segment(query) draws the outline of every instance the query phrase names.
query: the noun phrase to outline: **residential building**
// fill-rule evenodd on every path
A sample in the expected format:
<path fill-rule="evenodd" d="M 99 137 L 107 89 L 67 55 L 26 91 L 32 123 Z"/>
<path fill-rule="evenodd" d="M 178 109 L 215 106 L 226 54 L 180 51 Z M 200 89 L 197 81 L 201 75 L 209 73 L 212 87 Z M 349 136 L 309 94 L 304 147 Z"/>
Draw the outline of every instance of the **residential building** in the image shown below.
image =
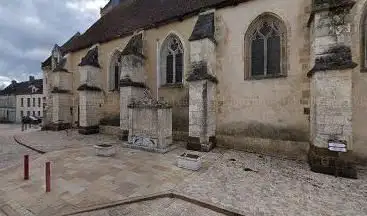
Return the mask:
<path fill-rule="evenodd" d="M 1 118 L 8 120 L 9 122 L 13 122 L 20 123 L 23 116 L 28 115 L 28 116 L 32 115 L 38 117 L 43 117 L 43 79 L 35 79 L 31 75 L 28 81 L 18 83 L 14 80 L 10 85 L 0 92 L 0 102 L 1 106 L 0 111 Z"/>

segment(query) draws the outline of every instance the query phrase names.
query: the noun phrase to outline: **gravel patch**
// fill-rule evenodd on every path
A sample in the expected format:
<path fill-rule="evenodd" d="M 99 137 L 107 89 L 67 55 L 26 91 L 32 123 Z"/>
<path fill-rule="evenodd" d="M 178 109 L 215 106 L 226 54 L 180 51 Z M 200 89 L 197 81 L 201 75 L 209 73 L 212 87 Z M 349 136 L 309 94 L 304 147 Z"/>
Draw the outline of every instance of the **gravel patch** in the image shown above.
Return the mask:
<path fill-rule="evenodd" d="M 311 172 L 307 163 L 299 162 L 264 156 L 242 152 L 227 151 L 219 161 L 198 177 L 185 182 L 176 189 L 198 199 L 206 200 L 243 211 L 245 215 L 360 215 L 367 215 L 367 174 L 366 170 L 360 170 L 358 180 L 340 178 Z"/>

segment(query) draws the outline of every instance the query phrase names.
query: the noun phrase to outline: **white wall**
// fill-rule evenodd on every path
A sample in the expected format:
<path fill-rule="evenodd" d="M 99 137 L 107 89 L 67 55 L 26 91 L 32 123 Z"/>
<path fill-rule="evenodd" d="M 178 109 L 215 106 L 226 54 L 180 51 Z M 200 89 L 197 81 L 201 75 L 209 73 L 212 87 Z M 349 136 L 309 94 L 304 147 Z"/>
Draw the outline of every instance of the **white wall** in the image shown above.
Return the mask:
<path fill-rule="evenodd" d="M 0 96 L 0 119 L 2 119 L 10 121 L 15 121 L 15 96 L 9 95 L 11 96 L 3 95 L 5 96 Z"/>
<path fill-rule="evenodd" d="M 33 111 L 35 116 L 43 117 L 43 94 L 32 94 L 28 95 L 17 95 L 16 98 L 16 122 L 21 122 L 21 111 L 23 111 L 24 115 L 25 116 L 26 116 L 28 111 L 29 111 L 30 115 L 33 115 Z M 27 102 L 27 101 L 28 97 L 30 100 L 29 108 Z M 23 97 L 23 105 L 22 107 L 21 101 Z M 33 99 L 35 99 L 35 104 L 33 104 Z M 40 99 L 40 105 L 38 101 L 38 100 Z"/>

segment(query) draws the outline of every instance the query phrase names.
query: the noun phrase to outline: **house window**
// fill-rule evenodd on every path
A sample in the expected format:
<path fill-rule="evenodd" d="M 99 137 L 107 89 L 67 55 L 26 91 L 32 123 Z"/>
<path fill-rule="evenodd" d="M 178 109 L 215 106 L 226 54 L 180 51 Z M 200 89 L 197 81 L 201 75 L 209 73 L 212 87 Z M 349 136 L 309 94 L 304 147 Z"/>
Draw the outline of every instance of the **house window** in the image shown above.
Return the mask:
<path fill-rule="evenodd" d="M 38 111 L 38 117 L 42 116 L 41 115 L 40 111 Z"/>
<path fill-rule="evenodd" d="M 286 75 L 286 33 L 284 25 L 279 19 L 272 15 L 267 14 L 265 15 L 260 15 L 250 26 L 245 37 L 245 67 L 245 79 L 258 78 L 280 77 Z"/>
<path fill-rule="evenodd" d="M 33 107 L 35 107 L 35 98 L 33 98 Z"/>
<path fill-rule="evenodd" d="M 170 34 L 162 44 L 160 63 L 161 77 L 161 84 L 177 84 L 182 83 L 183 79 L 184 61 L 184 51 L 182 43 L 177 35 Z"/>
<path fill-rule="evenodd" d="M 21 107 L 24 107 L 24 98 L 21 98 Z"/>
<path fill-rule="evenodd" d="M 112 55 L 110 63 L 109 76 L 109 89 L 110 91 L 117 90 L 119 89 L 119 85 L 121 70 L 121 53 L 118 51 L 114 51 L 116 52 Z"/>
<path fill-rule="evenodd" d="M 38 107 L 41 107 L 41 98 L 38 98 Z"/>
<path fill-rule="evenodd" d="M 30 107 L 30 98 L 27 98 L 27 107 Z"/>
<path fill-rule="evenodd" d="M 27 116 L 30 116 L 30 111 L 27 111 Z"/>

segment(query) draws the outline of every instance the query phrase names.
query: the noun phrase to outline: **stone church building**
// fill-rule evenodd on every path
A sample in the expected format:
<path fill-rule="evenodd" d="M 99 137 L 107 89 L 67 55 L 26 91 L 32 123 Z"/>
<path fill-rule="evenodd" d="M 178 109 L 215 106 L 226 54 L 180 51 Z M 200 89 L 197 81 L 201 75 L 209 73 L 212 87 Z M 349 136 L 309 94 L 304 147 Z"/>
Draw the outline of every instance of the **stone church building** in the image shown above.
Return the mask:
<path fill-rule="evenodd" d="M 309 159 L 312 170 L 331 173 L 330 168 L 341 162 L 347 169 L 340 171 L 346 175 L 354 175 L 350 168 L 355 161 L 366 161 L 367 157 L 367 114 L 365 94 L 367 93 L 366 52 L 367 0 L 159 0 L 111 0 L 101 11 L 101 18 L 82 34 L 78 33 L 61 46 L 55 45 L 50 57 L 42 63 L 44 86 L 47 101 L 45 127 L 60 129 L 78 125 L 81 133 L 96 133 L 101 119 L 119 116 L 121 138 L 129 135 L 129 104 L 145 95 L 147 91 L 158 101 L 165 101 L 172 106 L 172 139 L 186 141 L 188 149 L 207 151 L 217 145 L 240 150 L 277 155 L 300 159 Z M 332 141 L 345 145 L 347 152 L 339 153 L 327 149 Z"/>

